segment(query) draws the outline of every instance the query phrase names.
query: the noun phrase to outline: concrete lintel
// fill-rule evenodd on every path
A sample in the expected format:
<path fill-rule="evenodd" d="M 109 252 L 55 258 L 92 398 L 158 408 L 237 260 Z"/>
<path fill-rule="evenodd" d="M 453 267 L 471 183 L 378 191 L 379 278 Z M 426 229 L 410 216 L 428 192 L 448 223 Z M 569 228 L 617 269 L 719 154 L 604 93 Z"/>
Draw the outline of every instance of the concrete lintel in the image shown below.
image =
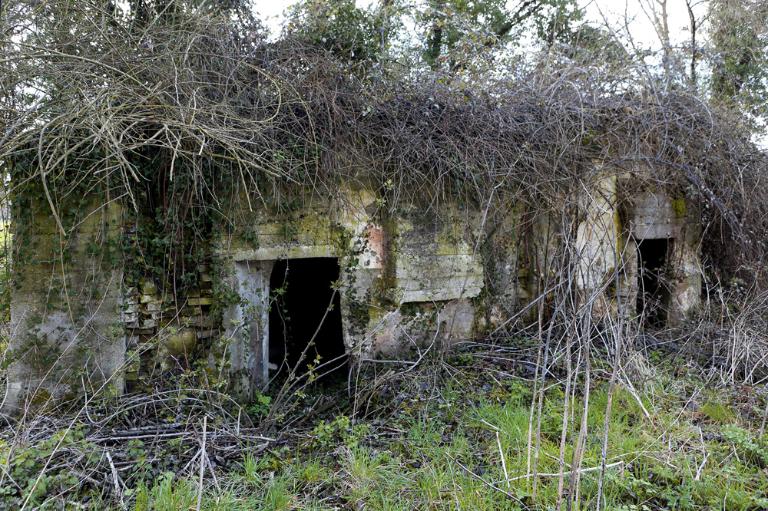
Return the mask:
<path fill-rule="evenodd" d="M 224 255 L 236 262 L 255 261 L 271 261 L 283 259 L 294 259 L 324 257 L 340 257 L 338 248 L 330 245 L 297 245 L 293 246 L 284 246 L 268 247 L 253 249 L 221 250 L 219 254 Z"/>

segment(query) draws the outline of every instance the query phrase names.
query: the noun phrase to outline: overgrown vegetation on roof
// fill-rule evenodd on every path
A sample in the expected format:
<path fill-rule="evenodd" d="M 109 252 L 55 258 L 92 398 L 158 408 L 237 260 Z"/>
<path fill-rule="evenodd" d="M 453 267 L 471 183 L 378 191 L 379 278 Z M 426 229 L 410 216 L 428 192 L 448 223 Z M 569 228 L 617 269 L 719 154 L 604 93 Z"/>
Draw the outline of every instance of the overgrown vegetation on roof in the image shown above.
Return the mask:
<path fill-rule="evenodd" d="M 11 166 L 16 187 L 39 182 L 55 216 L 75 187 L 109 201 L 118 200 L 160 222 L 159 229 L 187 251 L 212 219 L 227 221 L 226 199 L 245 192 L 252 208 L 286 204 L 293 189 L 309 189 L 322 196 L 333 195 L 339 182 L 371 182 L 388 199 L 385 208 L 394 210 L 403 202 L 434 204 L 452 196 L 496 211 L 513 202 L 558 209 L 564 198 L 595 178 L 597 160 L 601 166 L 636 174 L 650 184 L 687 196 L 704 209 L 702 221 L 711 262 L 731 274 L 762 278 L 768 201 L 764 200 L 765 156 L 751 143 L 749 127 L 740 116 L 683 87 L 660 87 L 601 66 L 587 66 L 571 58 L 547 55 L 534 67 L 482 78 L 424 70 L 413 75 L 373 54 L 363 61 L 348 58 L 295 30 L 277 41 L 267 40 L 257 21 L 242 13 L 181 3 L 140 16 L 90 2 L 60 1 L 8 9 L 7 17 L 30 15 L 30 24 L 8 30 L 17 37 L 5 43 L 3 65 L 3 137 L 0 144 L 0 160 Z M 725 254 L 722 247 L 740 247 Z"/>

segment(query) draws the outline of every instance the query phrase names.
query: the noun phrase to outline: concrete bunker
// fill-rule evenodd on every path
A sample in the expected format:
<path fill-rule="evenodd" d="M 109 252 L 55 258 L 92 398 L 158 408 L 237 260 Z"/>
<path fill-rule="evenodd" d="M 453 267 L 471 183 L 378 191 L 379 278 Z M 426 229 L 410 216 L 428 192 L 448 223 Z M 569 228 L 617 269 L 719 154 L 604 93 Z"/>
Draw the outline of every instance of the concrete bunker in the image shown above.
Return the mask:
<path fill-rule="evenodd" d="M 576 282 L 584 303 L 588 303 L 596 317 L 617 315 L 636 322 L 639 328 L 661 328 L 678 325 L 690 315 L 701 301 L 702 275 L 700 256 L 701 231 L 698 207 L 683 197 L 670 195 L 664 190 L 638 191 L 635 178 L 608 173 L 598 175 L 592 186 L 579 193 L 585 215 L 578 226 L 575 248 L 579 263 Z"/>
<path fill-rule="evenodd" d="M 431 345 L 447 346 L 459 339 L 470 339 L 474 334 L 476 300 L 484 286 L 484 273 L 480 258 L 466 238 L 469 212 L 447 206 L 431 217 L 417 210 L 393 217 L 383 226 L 370 214 L 377 201 L 376 194 L 347 192 L 348 200 L 332 209 L 306 207 L 283 218 L 258 213 L 237 225 L 248 225 L 248 240 L 238 227 L 223 233 L 216 247 L 225 288 L 233 290 L 238 298 L 223 310 L 222 337 L 226 343 L 226 366 L 233 393 L 245 401 L 288 373 L 288 369 L 299 363 L 298 376 L 312 365 L 312 376 L 321 376 L 332 370 L 338 376 L 359 365 L 380 358 L 399 360 L 429 349 Z M 311 343 L 323 315 L 326 320 Z M 302 361 L 298 360 L 306 347 L 308 352 Z"/>
<path fill-rule="evenodd" d="M 124 381 L 139 381 L 156 360 L 134 356 L 148 340 L 170 338 L 178 332 L 194 339 L 192 356 L 206 361 L 209 372 L 222 380 L 235 398 L 247 402 L 298 363 L 303 350 L 308 350 L 296 373 L 327 363 L 316 374 L 343 367 L 354 368 L 370 362 L 399 363 L 505 327 L 508 318 L 534 307 L 533 279 L 544 279 L 548 259 L 558 248 L 558 237 L 550 235 L 551 219 L 543 214 L 527 229 L 522 210 L 510 208 L 487 250 L 482 245 L 485 213 L 467 205 L 447 203 L 428 213 L 413 205 L 383 219 L 376 215 L 383 200 L 372 190 L 341 189 L 335 202 L 307 205 L 284 215 L 261 209 L 251 211 L 244 200 L 233 202 L 234 218 L 211 236 L 212 260 L 199 266 L 199 284 L 180 297 L 160 290 L 149 277 L 127 286 L 122 276 L 135 270 L 130 259 L 117 259 L 110 277 L 98 315 L 80 314 L 99 330 L 95 363 L 121 393 Z M 609 168 L 599 174 L 594 187 L 583 192 L 575 246 L 579 264 L 575 284 L 597 317 L 620 316 L 634 321 L 637 310 L 654 309 L 643 326 L 673 326 L 684 320 L 701 300 L 700 221 L 696 205 L 660 191 L 638 193 L 625 179 Z M 41 274 L 51 268 L 29 264 L 22 269 L 28 288 L 14 290 L 11 316 L 18 333 L 44 323 L 26 311 L 50 307 Z M 7 409 L 32 398 L 38 385 L 55 396 L 77 391 L 77 380 L 60 392 L 44 379 L 49 368 L 21 358 L 9 370 Z M 117 210 L 97 230 L 84 222 L 73 242 L 71 270 L 92 260 L 84 249 L 90 231 L 119 240 L 135 226 Z M 57 232 L 49 220 L 30 239 L 53 242 Z M 12 338 L 12 349 L 26 349 L 33 343 L 21 334 Z M 530 247 L 523 253 L 517 240 L 523 238 Z M 86 340 L 77 338 L 71 345 L 86 346 Z M 316 329 L 325 314 L 324 326 Z"/>
<path fill-rule="evenodd" d="M 321 258 L 281 259 L 274 263 L 269 281 L 270 295 L 267 354 L 271 378 L 284 376 L 295 369 L 297 374 L 305 374 L 310 370 L 315 371 L 314 376 L 320 378 L 346 367 L 346 353 L 343 335 L 342 318 L 339 291 L 335 289 L 340 277 L 338 258 L 324 257 Z"/>
<path fill-rule="evenodd" d="M 700 233 L 698 214 L 683 198 L 672 198 L 664 194 L 647 192 L 636 195 L 629 213 L 629 244 L 634 246 L 634 256 L 627 257 L 631 272 L 636 278 L 636 312 L 644 327 L 659 328 L 676 325 L 683 321 L 700 302 L 702 281 L 699 254 Z"/>

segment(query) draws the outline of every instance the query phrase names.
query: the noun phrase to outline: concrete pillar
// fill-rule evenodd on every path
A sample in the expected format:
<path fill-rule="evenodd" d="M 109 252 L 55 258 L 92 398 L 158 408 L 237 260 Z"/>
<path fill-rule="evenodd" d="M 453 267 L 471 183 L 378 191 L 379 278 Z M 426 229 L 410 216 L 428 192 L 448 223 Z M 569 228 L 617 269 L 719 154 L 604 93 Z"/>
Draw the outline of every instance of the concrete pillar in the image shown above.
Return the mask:
<path fill-rule="evenodd" d="M 229 269 L 230 283 L 240 296 L 240 302 L 228 308 L 223 316 L 225 335 L 227 340 L 229 368 L 228 368 L 231 390 L 235 397 L 244 402 L 250 400 L 255 392 L 263 390 L 269 379 L 268 367 L 269 361 L 269 287 L 271 271 L 274 264 L 274 260 L 250 261 L 231 261 Z"/>

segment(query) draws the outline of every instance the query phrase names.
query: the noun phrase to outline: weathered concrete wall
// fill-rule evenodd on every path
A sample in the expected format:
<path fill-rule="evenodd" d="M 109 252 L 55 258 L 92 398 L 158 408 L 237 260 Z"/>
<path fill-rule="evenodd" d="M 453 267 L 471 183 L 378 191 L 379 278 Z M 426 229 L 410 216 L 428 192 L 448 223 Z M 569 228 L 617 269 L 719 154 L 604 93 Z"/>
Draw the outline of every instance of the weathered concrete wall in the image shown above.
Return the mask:
<path fill-rule="evenodd" d="M 599 316 L 619 313 L 625 318 L 635 317 L 643 311 L 636 311 L 638 288 L 638 242 L 651 239 L 665 239 L 672 241 L 672 252 L 667 263 L 671 271 L 670 300 L 668 307 L 667 323 L 671 325 L 680 323 L 698 307 L 700 300 L 702 273 L 699 260 L 700 224 L 697 210 L 690 207 L 685 198 L 670 198 L 666 193 L 647 191 L 627 191 L 634 183 L 621 173 L 603 171 L 598 174 L 593 186 L 580 194 L 580 209 L 586 213 L 579 224 L 576 244 L 579 261 L 577 283 L 584 299 L 592 301 L 593 310 Z M 626 225 L 621 224 L 620 208 L 625 208 Z"/>
<path fill-rule="evenodd" d="M 492 257 L 482 257 L 479 248 L 485 234 L 481 212 L 444 204 L 439 211 L 403 210 L 383 218 L 373 214 L 381 200 L 368 191 L 345 191 L 337 204 L 303 208 L 283 218 L 258 213 L 246 222 L 251 236 L 247 241 L 236 229 L 221 239 L 218 251 L 222 259 L 230 261 L 229 281 L 246 300 L 228 311 L 227 335 L 231 340 L 230 370 L 253 385 L 263 385 L 267 378 L 268 283 L 272 262 L 281 258 L 337 257 L 341 264 L 344 343 L 355 361 L 379 358 L 413 358 L 430 349 L 444 349 L 457 340 L 469 338 L 503 324 L 510 314 L 527 308 L 559 278 L 558 264 L 565 251 L 576 260 L 573 284 L 597 318 L 617 315 L 634 317 L 637 292 L 637 236 L 662 235 L 678 238 L 673 264 L 678 276 L 669 322 L 681 321 L 694 307 L 698 296 L 697 263 L 695 214 L 688 212 L 682 216 L 671 199 L 640 195 L 633 199 L 628 224 L 622 225 L 622 175 L 599 167 L 592 185 L 576 194 L 580 215 L 570 247 L 563 247 L 566 215 L 560 219 L 550 212 L 510 210 L 493 230 L 505 234 L 491 243 Z M 506 284 L 489 286 L 487 282 L 498 278 Z M 546 308 L 546 297 L 537 302 Z M 529 307 L 533 315 L 539 308 Z"/>
<path fill-rule="evenodd" d="M 478 225 L 478 215 L 446 208 L 442 212 L 428 216 L 416 212 L 398 219 L 396 249 L 395 247 L 397 299 L 401 303 L 442 301 L 476 297 L 483 288 L 483 269 L 477 249 L 470 244 L 468 231 Z"/>
<path fill-rule="evenodd" d="M 402 211 L 393 221 L 395 231 L 386 258 L 392 261 L 391 305 L 381 310 L 378 323 L 371 325 L 373 356 L 394 357 L 410 350 L 416 351 L 436 342 L 442 347 L 448 347 L 453 341 L 471 338 L 475 329 L 476 310 L 474 301 L 484 288 L 484 274 L 481 256 L 472 240 L 479 225 L 479 214 L 445 204 L 439 211 L 427 213 L 420 211 Z"/>
<path fill-rule="evenodd" d="M 375 212 L 381 200 L 368 190 L 343 190 L 335 203 L 307 205 L 280 218 L 261 212 L 245 211 L 245 201 L 240 205 L 239 222 L 221 236 L 216 251 L 223 263 L 226 282 L 241 295 L 242 301 L 226 310 L 224 327 L 229 347 L 229 370 L 241 396 L 246 396 L 267 383 L 267 370 L 269 275 L 275 260 L 321 257 L 338 257 L 341 270 L 340 295 L 345 346 L 353 361 L 402 353 L 404 347 L 421 345 L 437 333 L 441 341 L 471 338 L 475 319 L 474 308 L 470 299 L 478 296 L 483 287 L 483 267 L 464 229 L 477 219 L 454 219 L 461 211 L 446 208 L 444 214 L 427 216 L 418 211 L 383 218 Z"/>
<path fill-rule="evenodd" d="M 587 306 L 595 316 L 602 317 L 608 314 L 615 314 L 619 306 L 616 294 L 617 271 L 622 265 L 622 247 L 620 243 L 621 233 L 618 214 L 617 177 L 614 172 L 604 171 L 598 173 L 592 186 L 579 193 L 579 209 L 583 214 L 583 219 L 578 223 L 575 248 L 577 261 L 576 285 L 580 292 L 583 305 Z M 627 283 L 620 279 L 619 286 L 624 288 Z"/>
<path fill-rule="evenodd" d="M 240 303 L 227 309 L 223 316 L 227 352 L 224 356 L 227 363 L 231 389 L 233 394 L 243 399 L 250 398 L 254 391 L 262 389 L 268 383 L 269 310 L 270 276 L 274 262 L 270 260 L 237 260 L 229 267 L 228 282 L 234 286 L 240 297 Z"/>
<path fill-rule="evenodd" d="M 673 239 L 672 252 L 668 262 L 672 273 L 670 277 L 670 298 L 668 323 L 673 325 L 681 322 L 693 312 L 700 304 L 702 283 L 702 272 L 700 260 L 700 222 L 698 210 L 682 197 L 672 198 L 662 193 L 644 192 L 634 197 L 630 207 L 629 222 L 630 242 L 634 243 L 646 239 Z"/>
<path fill-rule="evenodd" d="M 625 175 L 597 166 L 594 181 L 564 200 L 579 211 L 575 224 L 570 212 L 512 204 L 491 214 L 448 202 L 435 209 L 403 208 L 392 214 L 386 207 L 386 200 L 365 187 L 337 190 L 332 199 L 294 198 L 295 207 L 279 213 L 243 198 L 227 205 L 227 219 L 213 230 L 211 266 L 200 265 L 198 286 L 179 295 L 159 290 L 149 278 L 121 288 L 124 262 L 102 247 L 119 245 L 122 223 L 119 206 L 80 208 L 94 213 L 75 220 L 71 235 L 62 238 L 45 201 L 29 198 L 18 203 L 18 225 L 28 227 L 16 234 L 21 243 L 15 268 L 19 281 L 13 297 L 14 355 L 6 407 L 16 407 L 28 399 L 88 392 L 108 379 L 120 391 L 123 373 L 131 389 L 142 376 L 174 366 L 190 368 L 192 360 L 207 359 L 210 378 L 225 378 L 234 394 L 245 400 L 264 387 L 269 379 L 270 278 L 275 262 L 282 259 L 338 258 L 343 342 L 353 363 L 378 358 L 415 359 L 429 350 L 443 350 L 458 341 L 506 327 L 511 316 L 535 317 L 538 312 L 549 313 L 551 287 L 562 275 L 563 260 L 574 267 L 571 284 L 598 317 L 620 313 L 625 318 L 636 316 L 638 240 L 656 238 L 675 239 L 671 263 L 674 273 L 669 322 L 681 322 L 698 304 L 701 281 L 698 256 L 698 213 L 683 200 L 651 192 L 629 192 Z"/>
<path fill-rule="evenodd" d="M 271 214 L 262 210 L 251 212 L 245 199 L 237 205 L 236 222 L 226 231 L 221 232 L 216 245 L 216 254 L 220 261 L 223 281 L 240 295 L 240 300 L 225 310 L 223 327 L 227 353 L 227 369 L 237 395 L 245 399 L 266 384 L 268 379 L 269 281 L 274 262 L 281 259 L 330 257 L 339 259 L 341 284 L 340 291 L 345 346 L 350 353 L 370 351 L 365 336 L 370 319 L 369 309 L 373 306 L 372 290 L 383 269 L 383 230 L 370 217 L 368 211 L 376 198 L 366 191 L 348 190 L 334 203 L 310 203 L 296 210 L 279 215 Z"/>
<path fill-rule="evenodd" d="M 61 234 L 47 203 L 40 195 L 31 194 L 19 198 L 14 204 L 13 288 L 12 293 L 10 350 L 12 361 L 8 370 L 8 384 L 3 410 L 14 411 L 29 405 L 39 405 L 68 396 L 91 394 L 105 385 L 119 393 L 123 388 L 121 371 L 125 358 L 125 336 L 120 314 L 122 273 L 119 249 L 122 223 L 120 206 L 114 201 L 105 206 L 95 201 L 82 200 L 74 211 L 74 205 L 59 210 L 68 235 Z"/>
<path fill-rule="evenodd" d="M 509 325 L 510 318 L 518 314 L 523 307 L 531 301 L 531 294 L 530 284 L 531 279 L 530 262 L 526 257 L 524 248 L 530 240 L 528 236 L 521 234 L 520 229 L 522 209 L 510 201 L 481 220 L 482 237 L 479 249 L 482 260 L 484 283 L 477 319 L 477 333 L 491 333 L 496 329 Z"/>

